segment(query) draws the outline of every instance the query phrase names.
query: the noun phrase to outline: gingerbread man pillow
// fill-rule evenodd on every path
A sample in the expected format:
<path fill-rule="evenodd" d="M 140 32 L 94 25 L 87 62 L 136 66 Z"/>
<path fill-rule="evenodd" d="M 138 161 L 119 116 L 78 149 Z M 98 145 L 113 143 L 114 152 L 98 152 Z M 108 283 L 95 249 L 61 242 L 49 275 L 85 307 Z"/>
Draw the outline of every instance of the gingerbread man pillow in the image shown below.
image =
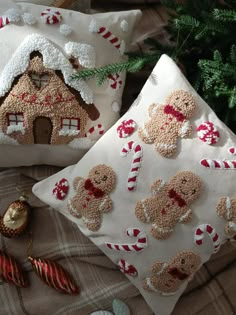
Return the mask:
<path fill-rule="evenodd" d="M 225 241 L 233 244 L 236 234 L 236 160 L 233 155 L 236 150 L 236 137 L 218 118 L 187 81 L 176 64 L 164 54 L 160 59 L 142 90 L 130 109 L 99 141 L 78 164 L 65 169 L 52 177 L 36 185 L 33 190 L 38 197 L 62 213 L 70 220 L 102 250 L 139 290 L 154 313 L 160 315 L 166 315 L 171 313 L 178 299 L 195 273 L 214 253 L 218 252 Z M 52 193 L 58 183 L 64 183 L 64 179 L 68 181 L 68 191 L 62 200 Z"/>

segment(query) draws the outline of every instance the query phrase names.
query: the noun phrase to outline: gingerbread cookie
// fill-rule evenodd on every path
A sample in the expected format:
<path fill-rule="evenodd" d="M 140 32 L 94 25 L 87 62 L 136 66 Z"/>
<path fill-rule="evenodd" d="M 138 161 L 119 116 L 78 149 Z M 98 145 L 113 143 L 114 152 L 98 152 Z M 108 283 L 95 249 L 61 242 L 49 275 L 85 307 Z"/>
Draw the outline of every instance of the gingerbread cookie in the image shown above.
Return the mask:
<path fill-rule="evenodd" d="M 159 262 L 155 262 L 152 267 L 152 276 L 144 280 L 143 287 L 146 291 L 153 292 L 159 292 L 165 294 L 174 294 L 184 282 L 190 280 L 192 276 L 197 270 L 200 266 L 201 262 L 200 256 L 191 251 L 184 251 L 177 253 L 174 257 L 169 263 Z"/>
<path fill-rule="evenodd" d="M 221 197 L 217 205 L 217 214 L 222 218 L 226 220 L 227 220 L 227 225 L 226 223 L 225 227 L 224 231 L 227 236 L 234 238 L 236 235 L 236 200 L 235 198 L 225 197 Z"/>
<path fill-rule="evenodd" d="M 116 177 L 114 172 L 111 167 L 102 164 L 94 167 L 90 170 L 87 180 L 81 177 L 76 177 L 73 182 L 73 186 L 76 192 L 75 196 L 69 200 L 68 205 L 68 210 L 70 214 L 78 218 L 82 218 L 87 228 L 92 231 L 98 231 L 101 225 L 102 214 L 111 211 L 112 207 L 112 201 L 108 194 L 113 190 L 116 181 Z"/>
<path fill-rule="evenodd" d="M 190 171 L 180 171 L 175 176 L 170 179 L 169 184 L 161 180 L 154 182 L 151 188 L 152 197 L 137 202 L 135 209 L 135 214 L 139 220 L 145 223 L 152 223 L 151 234 L 155 238 L 160 240 L 168 238 L 173 231 L 176 224 L 179 223 L 187 223 L 191 221 L 192 217 L 192 212 L 189 208 L 190 204 L 199 197 L 202 189 L 202 184 L 200 178 Z"/>
<path fill-rule="evenodd" d="M 180 137 L 184 138 L 190 136 L 192 132 L 192 128 L 190 125 L 189 120 L 193 115 L 196 108 L 196 104 L 192 95 L 186 91 L 181 90 L 177 90 L 172 93 L 167 97 L 166 101 L 166 105 L 160 105 L 152 104 L 149 108 L 149 112 L 150 120 L 144 124 L 144 128 L 138 131 L 140 137 L 145 143 L 149 144 L 154 143 L 156 149 L 162 156 L 166 157 L 170 157 L 176 152 L 177 148 L 177 139 Z"/>

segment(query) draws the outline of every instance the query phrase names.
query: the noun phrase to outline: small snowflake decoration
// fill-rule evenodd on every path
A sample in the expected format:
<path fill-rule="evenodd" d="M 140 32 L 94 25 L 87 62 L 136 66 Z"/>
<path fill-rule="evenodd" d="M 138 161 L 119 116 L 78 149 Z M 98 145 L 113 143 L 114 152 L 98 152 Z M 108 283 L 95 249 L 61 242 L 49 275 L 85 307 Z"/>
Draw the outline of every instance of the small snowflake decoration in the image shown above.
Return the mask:
<path fill-rule="evenodd" d="M 36 19 L 32 14 L 28 13 L 24 13 L 22 16 L 23 21 L 25 24 L 32 25 L 36 23 L 37 21 Z"/>
<path fill-rule="evenodd" d="M 67 36 L 71 34 L 72 33 L 72 29 L 69 25 L 65 24 L 62 24 L 60 27 L 60 33 L 65 36 Z"/>

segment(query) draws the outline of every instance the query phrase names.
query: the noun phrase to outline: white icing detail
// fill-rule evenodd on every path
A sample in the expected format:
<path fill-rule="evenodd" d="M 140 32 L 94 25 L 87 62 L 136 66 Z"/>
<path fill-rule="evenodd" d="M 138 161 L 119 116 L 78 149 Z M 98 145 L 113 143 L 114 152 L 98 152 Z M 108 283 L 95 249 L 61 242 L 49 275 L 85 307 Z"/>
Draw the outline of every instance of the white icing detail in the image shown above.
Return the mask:
<path fill-rule="evenodd" d="M 153 190 L 152 191 L 152 195 L 154 195 L 159 192 L 166 183 L 163 179 L 162 181 L 161 179 L 160 184 L 157 189 Z"/>
<path fill-rule="evenodd" d="M 80 130 L 67 129 L 63 129 L 63 128 L 59 131 L 59 135 L 62 136 L 75 136 L 79 134 L 80 132 Z"/>
<path fill-rule="evenodd" d="M 146 278 L 145 280 L 147 285 L 152 291 L 157 292 L 159 291 L 152 285 L 151 280 L 150 278 Z"/>
<path fill-rule="evenodd" d="M 158 106 L 156 103 L 155 106 L 153 106 L 152 110 L 150 115 L 151 117 L 155 115 L 157 111 L 158 107 Z"/>
<path fill-rule="evenodd" d="M 144 127 L 142 130 L 143 134 L 145 138 L 145 140 L 149 141 L 147 142 L 151 144 L 153 142 L 148 133 L 147 129 Z"/>
<path fill-rule="evenodd" d="M 95 51 L 94 47 L 88 44 L 79 43 L 75 42 L 68 42 L 65 46 L 65 50 L 67 54 L 67 55 L 72 56 L 76 58 L 78 58 L 80 65 L 87 68 L 91 68 L 95 67 L 95 60 L 96 58 Z"/>
<path fill-rule="evenodd" d="M 119 49 L 121 56 L 123 55 L 126 49 L 126 45 L 124 41 L 125 40 L 121 40 L 120 48 Z"/>
<path fill-rule="evenodd" d="M 189 131 L 190 127 L 190 125 L 189 121 L 188 121 L 184 122 L 184 123 L 181 128 L 179 133 L 180 135 L 180 137 L 184 137 L 186 136 L 188 131 Z"/>
<path fill-rule="evenodd" d="M 163 148 L 167 150 L 174 149 L 176 148 L 176 145 L 173 144 L 171 145 L 163 143 L 157 143 L 156 146 L 160 148 Z"/>
<path fill-rule="evenodd" d="M 13 8 L 12 8 L 8 10 L 7 10 L 4 15 L 8 17 L 9 21 L 9 22 L 14 23 L 16 23 L 20 21 L 21 17 L 20 13 L 17 9 Z"/>
<path fill-rule="evenodd" d="M 5 132 L 9 135 L 15 132 L 19 132 L 23 134 L 24 136 L 25 132 L 25 126 L 24 128 L 23 123 L 19 123 L 16 125 L 9 125 L 7 129 L 7 132 Z"/>
<path fill-rule="evenodd" d="M 45 38 L 41 35 L 37 34 L 33 34 L 26 37 L 25 39 L 15 52 L 12 57 L 7 64 L 1 74 L 0 79 L 0 96 L 4 96 L 10 89 L 15 78 L 16 77 L 24 73 L 29 65 L 30 55 L 33 51 L 38 51 L 42 54 L 43 58 L 43 63 L 45 67 L 50 69 L 57 70 L 61 70 L 64 77 L 65 83 L 69 85 L 73 88 L 79 91 L 84 101 L 88 104 L 93 103 L 93 93 L 85 81 L 81 80 L 71 80 L 70 78 L 74 71 L 72 66 L 67 58 L 63 55 L 61 51 L 55 47 Z"/>
<path fill-rule="evenodd" d="M 112 104 L 112 110 L 115 112 L 119 112 L 120 110 L 120 104 L 119 106 L 118 102 L 114 101 Z"/>
<path fill-rule="evenodd" d="M 25 24 L 32 25 L 36 23 L 37 21 L 37 20 L 32 14 L 28 13 L 24 13 L 22 16 L 23 21 Z"/>
<path fill-rule="evenodd" d="M 231 202 L 230 197 L 227 196 L 226 199 L 226 210 L 227 208 L 226 216 L 228 221 L 231 220 Z"/>
<path fill-rule="evenodd" d="M 103 206 L 104 206 L 108 199 L 107 195 L 101 203 L 99 207 L 99 211 L 102 211 Z"/>
<path fill-rule="evenodd" d="M 123 32 L 128 32 L 129 28 L 128 22 L 126 20 L 122 20 L 120 24 L 120 26 Z"/>
<path fill-rule="evenodd" d="M 147 210 L 144 203 L 145 200 L 142 200 L 141 202 L 144 213 L 146 220 L 147 223 L 151 222 L 150 221 L 150 217 L 147 212 Z"/>
<path fill-rule="evenodd" d="M 90 23 L 89 28 L 89 32 L 96 33 L 98 32 L 100 28 L 96 21 L 93 19 Z"/>
<path fill-rule="evenodd" d="M 68 142 L 68 146 L 72 148 L 73 149 L 90 149 L 95 143 L 95 141 L 93 141 L 86 137 L 77 139 L 72 140 L 69 144 Z"/>
<path fill-rule="evenodd" d="M 62 24 L 61 26 L 60 24 L 60 29 L 59 29 L 61 34 L 65 36 L 67 36 L 71 34 L 72 33 L 72 29 L 71 26 L 70 26 L 66 24 Z"/>
<path fill-rule="evenodd" d="M 96 224 L 97 222 L 97 220 L 95 219 L 90 219 L 83 217 L 83 222 L 87 224 L 89 223 L 90 224 Z"/>
<path fill-rule="evenodd" d="M 11 138 L 3 133 L 1 129 L 0 130 L 0 144 L 4 144 L 15 145 L 19 145 L 19 142 L 18 144 L 17 140 Z"/>
<path fill-rule="evenodd" d="M 188 210 L 184 215 L 180 217 L 179 222 L 180 223 L 182 223 L 191 213 L 192 212 L 191 209 L 188 209 Z"/>
<path fill-rule="evenodd" d="M 168 264 L 166 263 L 164 263 L 160 271 L 156 273 L 158 277 L 159 276 L 165 271 L 165 270 L 168 266 Z"/>
<path fill-rule="evenodd" d="M 152 226 L 159 232 L 165 233 L 169 233 L 175 231 L 171 228 L 169 229 L 165 229 L 161 227 L 160 227 L 155 223 L 153 223 Z"/>
<path fill-rule="evenodd" d="M 230 221 L 229 223 L 229 227 L 234 231 L 236 232 L 236 224 L 234 222 Z"/>
<path fill-rule="evenodd" d="M 76 217 L 78 217 L 78 213 L 77 212 L 73 207 L 71 203 L 71 199 L 69 199 L 68 203 L 70 210 L 70 212 L 73 212 L 71 214 L 75 216 Z M 53 194 L 56 195 L 56 193 Z"/>

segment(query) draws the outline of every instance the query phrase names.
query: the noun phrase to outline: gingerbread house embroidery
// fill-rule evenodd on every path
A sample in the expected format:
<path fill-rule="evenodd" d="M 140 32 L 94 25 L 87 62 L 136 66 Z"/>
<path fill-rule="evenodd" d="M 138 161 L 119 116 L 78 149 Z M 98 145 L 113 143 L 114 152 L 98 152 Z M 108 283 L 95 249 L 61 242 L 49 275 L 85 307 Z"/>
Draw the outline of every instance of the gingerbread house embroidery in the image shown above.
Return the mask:
<path fill-rule="evenodd" d="M 85 137 L 86 127 L 89 121 L 98 119 L 100 115 L 97 109 L 93 103 L 93 96 L 91 91 L 85 82 L 79 81 L 71 81 L 70 78 L 74 71 L 73 66 L 63 53 L 56 48 L 46 39 L 42 35 L 34 34 L 27 37 L 21 45 L 16 51 L 2 73 L 0 79 L 0 128 L 3 134 L 15 140 L 20 144 L 66 144 L 77 138 Z"/>

